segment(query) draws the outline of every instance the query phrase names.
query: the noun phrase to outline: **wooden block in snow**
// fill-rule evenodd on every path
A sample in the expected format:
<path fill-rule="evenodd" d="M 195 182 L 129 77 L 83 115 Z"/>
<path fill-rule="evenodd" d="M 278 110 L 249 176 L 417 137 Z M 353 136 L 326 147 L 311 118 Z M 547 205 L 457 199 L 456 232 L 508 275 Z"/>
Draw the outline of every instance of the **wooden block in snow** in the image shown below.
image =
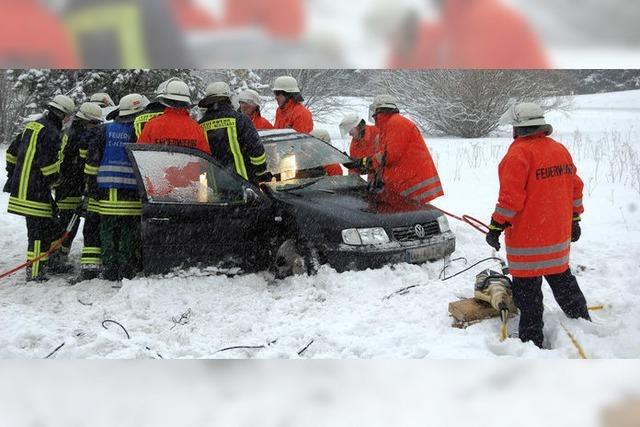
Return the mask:
<path fill-rule="evenodd" d="M 469 298 L 449 303 L 449 312 L 454 318 L 453 327 L 464 328 L 470 325 L 486 319 L 499 317 L 500 313 L 489 304 L 483 301 L 479 301 L 473 298 Z M 510 308 L 510 317 L 514 316 L 517 312 L 517 308 L 513 304 Z"/>

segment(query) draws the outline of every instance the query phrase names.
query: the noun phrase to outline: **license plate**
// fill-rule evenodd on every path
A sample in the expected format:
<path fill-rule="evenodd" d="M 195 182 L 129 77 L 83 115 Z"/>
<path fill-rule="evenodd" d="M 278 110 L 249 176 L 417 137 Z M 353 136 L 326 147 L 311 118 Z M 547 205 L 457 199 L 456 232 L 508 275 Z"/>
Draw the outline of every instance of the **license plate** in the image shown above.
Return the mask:
<path fill-rule="evenodd" d="M 429 260 L 434 258 L 433 249 L 429 247 L 409 249 L 406 252 L 406 258 L 409 263 L 418 263 L 425 262 Z"/>

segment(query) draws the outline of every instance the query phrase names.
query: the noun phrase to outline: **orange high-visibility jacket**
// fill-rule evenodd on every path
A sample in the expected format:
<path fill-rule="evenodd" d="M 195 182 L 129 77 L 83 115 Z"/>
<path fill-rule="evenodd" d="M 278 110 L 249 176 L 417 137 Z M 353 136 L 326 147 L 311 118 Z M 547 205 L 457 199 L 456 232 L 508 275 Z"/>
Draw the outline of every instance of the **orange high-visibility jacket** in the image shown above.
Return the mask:
<path fill-rule="evenodd" d="M 206 30 L 219 29 L 218 23 L 209 11 L 205 9 L 193 0 L 171 0 L 170 5 L 174 13 L 178 23 L 183 30 L 187 31 Z"/>
<path fill-rule="evenodd" d="M 265 31 L 269 37 L 282 39 L 297 40 L 303 35 L 306 27 L 306 17 L 304 1 L 300 0 L 225 0 L 226 25 L 233 28 L 242 27 L 252 27 L 259 28 Z"/>
<path fill-rule="evenodd" d="M 523 16 L 517 11 L 504 4 L 499 0 L 446 0 L 443 11 L 442 24 L 444 35 L 443 45 L 440 50 L 440 66 L 451 68 L 549 68 L 540 38 L 536 36 Z"/>
<path fill-rule="evenodd" d="M 211 150 L 204 130 L 198 123 L 189 116 L 189 112 L 185 109 L 166 108 L 164 114 L 151 119 L 145 126 L 138 140 L 138 143 L 145 144 L 156 144 L 175 145 L 184 147 L 197 149 L 211 155 Z"/>
<path fill-rule="evenodd" d="M 274 129 L 274 127 L 266 118 L 262 117 L 260 113 L 257 111 L 250 117 L 254 126 L 257 130 L 267 130 Z"/>
<path fill-rule="evenodd" d="M 15 67 L 26 68 L 30 67 L 65 68 L 77 68 L 80 64 L 71 39 L 62 21 L 49 11 L 36 0 L 3 1 L 2 10 L 2 26 L 0 30 L 0 63 L 3 67 Z"/>
<path fill-rule="evenodd" d="M 303 105 L 291 99 L 282 107 L 277 107 L 274 128 L 277 129 L 285 129 L 290 128 L 302 133 L 309 133 L 313 130 L 314 126 L 312 115 L 310 111 Z"/>
<path fill-rule="evenodd" d="M 366 125 L 363 138 L 361 139 L 352 138 L 349 153 L 350 157 L 359 159 L 367 157 L 369 158 L 373 157 L 376 152 L 376 146 L 379 135 L 379 130 L 376 126 Z"/>
<path fill-rule="evenodd" d="M 420 26 L 413 44 L 405 48 L 399 46 L 394 49 L 388 61 L 390 68 L 454 68 L 471 69 L 475 68 L 492 69 L 534 68 L 540 69 L 549 67 L 542 40 L 533 32 L 525 18 L 517 11 L 497 0 L 444 0 L 442 18 L 436 22 L 425 22 Z"/>
<path fill-rule="evenodd" d="M 379 130 L 376 126 L 366 125 L 363 138 L 361 139 L 352 138 L 349 150 L 350 157 L 357 159 L 368 158 L 372 160 L 378 150 L 379 136 Z M 348 172 L 351 174 L 359 174 L 358 169 L 352 169 Z"/>
<path fill-rule="evenodd" d="M 444 194 L 441 182 L 435 165 L 423 138 L 418 128 L 413 122 L 397 113 L 378 113 L 375 118 L 376 124 L 380 131 L 379 140 L 380 149 L 374 158 L 374 169 L 382 168 L 382 177 L 384 184 L 384 191 L 390 191 L 395 192 L 424 204 Z"/>
<path fill-rule="evenodd" d="M 506 250 L 511 274 L 515 277 L 534 277 L 562 273 L 568 269 L 572 223 L 572 216 L 581 214 L 584 210 L 582 202 L 583 183 L 577 173 L 571 156 L 566 147 L 541 133 L 525 137 L 519 137 L 515 139 L 499 166 L 500 191 L 497 205 L 492 217 L 496 222 L 512 224 L 505 231 Z"/>

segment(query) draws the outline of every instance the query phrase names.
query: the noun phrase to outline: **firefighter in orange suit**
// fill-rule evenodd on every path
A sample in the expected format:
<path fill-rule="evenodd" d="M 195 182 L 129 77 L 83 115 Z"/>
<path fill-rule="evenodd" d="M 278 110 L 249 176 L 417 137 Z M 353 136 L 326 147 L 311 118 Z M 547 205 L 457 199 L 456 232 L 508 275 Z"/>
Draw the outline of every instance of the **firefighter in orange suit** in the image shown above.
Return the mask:
<path fill-rule="evenodd" d="M 425 204 L 438 197 L 445 194 L 435 165 L 423 138 L 418 128 L 413 122 L 399 114 L 399 110 L 394 97 L 387 95 L 378 95 L 370 106 L 370 113 L 375 120 L 376 126 L 379 130 L 379 148 L 373 160 L 373 167 L 376 172 L 375 186 L 386 192 L 391 191 L 412 199 L 420 203 Z"/>
<path fill-rule="evenodd" d="M 560 307 L 568 317 L 590 319 L 585 298 L 569 267 L 570 244 L 579 239 L 581 232 L 579 221 L 584 210 L 582 202 L 583 183 L 577 174 L 571 155 L 565 147 L 551 138 L 552 127 L 546 123 L 541 107 L 532 103 L 524 103 L 513 106 L 502 116 L 501 123 L 513 125 L 515 139 L 499 166 L 500 191 L 498 201 L 486 239 L 488 244 L 497 250 L 500 249 L 499 236 L 505 230 L 506 251 L 513 282 L 513 293 L 514 301 L 520 311 L 519 336 L 523 342 L 531 341 L 540 348 L 543 344 L 543 314 L 542 275 L 546 278 Z"/>
<path fill-rule="evenodd" d="M 309 134 L 314 128 L 314 124 L 311 112 L 302 104 L 304 100 L 302 96 L 296 79 L 290 76 L 280 76 L 274 81 L 273 90 L 278 106 L 276 111 L 274 129 L 293 129 L 298 132 Z"/>
<path fill-rule="evenodd" d="M 364 119 L 356 114 L 346 114 L 339 125 L 340 133 L 343 138 L 350 136 L 352 137 L 349 149 L 349 156 L 354 159 L 360 162 L 365 169 L 375 154 L 378 146 L 379 132 L 377 126 L 367 125 Z M 360 168 L 350 168 L 349 174 L 360 174 Z"/>

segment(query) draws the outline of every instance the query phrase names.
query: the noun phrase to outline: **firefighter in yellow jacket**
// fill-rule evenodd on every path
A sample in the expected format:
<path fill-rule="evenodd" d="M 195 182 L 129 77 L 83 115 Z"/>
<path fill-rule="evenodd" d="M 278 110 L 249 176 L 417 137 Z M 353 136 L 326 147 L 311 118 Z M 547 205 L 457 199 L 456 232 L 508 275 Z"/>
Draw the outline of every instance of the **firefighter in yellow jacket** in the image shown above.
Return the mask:
<path fill-rule="evenodd" d="M 8 212 L 26 217 L 28 244 L 27 258 L 33 263 L 27 268 L 27 280 L 46 280 L 48 257 L 43 255 L 47 253 L 53 240 L 57 237 L 54 216 L 55 206 L 52 196 L 52 188 L 58 177 L 59 171 L 58 152 L 61 142 L 63 124 L 68 123 L 75 111 L 75 102 L 65 95 L 58 95 L 48 104 L 48 108 L 40 119 L 27 123 L 23 130 L 12 143 L 6 153 L 6 158 L 8 179 L 4 190 L 10 193 L 8 208 Z M 50 265 L 50 271 L 56 273 L 56 265 Z"/>

